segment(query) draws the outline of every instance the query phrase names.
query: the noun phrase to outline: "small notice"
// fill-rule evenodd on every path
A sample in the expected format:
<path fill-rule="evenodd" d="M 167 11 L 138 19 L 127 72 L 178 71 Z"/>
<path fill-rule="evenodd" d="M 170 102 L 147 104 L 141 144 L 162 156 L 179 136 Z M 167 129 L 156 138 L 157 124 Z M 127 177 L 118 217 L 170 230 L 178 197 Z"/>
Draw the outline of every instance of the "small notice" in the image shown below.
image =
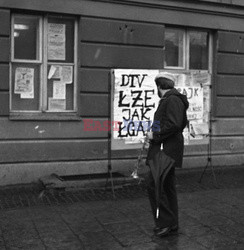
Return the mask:
<path fill-rule="evenodd" d="M 69 84 L 73 82 L 73 66 L 67 66 L 55 65 L 51 65 L 48 75 L 48 79 L 60 79 L 60 81 L 64 83 Z"/>
<path fill-rule="evenodd" d="M 65 33 L 65 24 L 51 23 L 49 23 L 48 26 L 48 60 L 65 60 L 65 53 L 66 55 L 65 44 L 66 40 Z"/>
<path fill-rule="evenodd" d="M 71 66 L 62 66 L 61 79 L 62 82 L 69 84 L 73 82 L 73 67 Z"/>
<path fill-rule="evenodd" d="M 21 99 L 34 99 L 34 91 L 33 91 L 29 93 L 21 93 L 20 96 Z"/>
<path fill-rule="evenodd" d="M 190 125 L 192 125 L 194 133 L 197 135 L 207 135 L 209 134 L 209 130 L 208 125 L 207 123 L 193 123 Z"/>
<path fill-rule="evenodd" d="M 60 79 L 61 77 L 61 70 L 62 70 L 61 66 L 57 65 L 51 65 L 48 75 L 48 79 Z"/>
<path fill-rule="evenodd" d="M 48 106 L 50 111 L 62 111 L 66 110 L 66 100 L 64 99 L 59 99 L 49 98 L 48 101 Z"/>
<path fill-rule="evenodd" d="M 56 99 L 65 99 L 66 97 L 66 84 L 60 81 L 53 81 L 53 98 Z"/>
<path fill-rule="evenodd" d="M 17 94 L 21 94 L 21 98 L 27 98 L 28 95 L 28 98 L 34 98 L 34 70 L 33 68 L 29 68 L 17 67 L 15 73 L 15 78 L 14 93 Z"/>

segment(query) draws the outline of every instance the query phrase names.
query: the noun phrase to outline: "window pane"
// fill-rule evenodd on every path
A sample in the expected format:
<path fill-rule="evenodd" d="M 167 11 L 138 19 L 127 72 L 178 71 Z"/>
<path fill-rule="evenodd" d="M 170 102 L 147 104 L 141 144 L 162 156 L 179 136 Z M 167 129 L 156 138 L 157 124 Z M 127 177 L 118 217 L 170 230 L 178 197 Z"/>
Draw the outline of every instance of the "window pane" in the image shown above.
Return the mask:
<path fill-rule="evenodd" d="M 184 64 L 183 63 L 184 58 L 183 54 L 184 36 L 184 31 L 182 30 L 176 29 L 166 28 L 165 35 L 165 67 L 183 67 Z"/>
<path fill-rule="evenodd" d="M 208 68 L 208 33 L 206 32 L 201 32 L 191 31 L 190 33 L 189 31 L 190 43 L 190 57 L 189 68 L 192 69 L 202 69 L 207 70 Z"/>
<path fill-rule="evenodd" d="M 74 21 L 73 19 L 57 18 L 48 18 L 48 61 L 51 62 L 64 62 L 73 63 L 74 61 Z"/>
<path fill-rule="evenodd" d="M 29 16 L 15 16 L 14 21 L 14 59 L 33 60 L 38 60 L 39 58 L 39 17 Z"/>
<path fill-rule="evenodd" d="M 12 110 L 22 110 L 35 111 L 39 110 L 40 89 L 39 85 L 40 81 L 40 65 L 21 63 L 15 63 L 17 64 L 12 64 L 12 88 L 11 86 L 12 94 Z"/>

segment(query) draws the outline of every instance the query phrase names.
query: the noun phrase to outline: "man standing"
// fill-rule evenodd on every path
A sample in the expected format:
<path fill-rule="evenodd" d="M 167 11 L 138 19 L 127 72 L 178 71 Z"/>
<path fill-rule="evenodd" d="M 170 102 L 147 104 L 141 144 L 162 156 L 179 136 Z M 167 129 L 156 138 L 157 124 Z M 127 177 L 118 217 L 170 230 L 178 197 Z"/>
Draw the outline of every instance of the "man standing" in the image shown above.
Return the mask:
<path fill-rule="evenodd" d="M 166 236 L 172 231 L 178 230 L 178 207 L 175 180 L 175 167 L 181 168 L 182 166 L 184 143 L 184 139 L 182 133 L 187 124 L 186 110 L 188 109 L 189 104 L 185 95 L 180 94 L 174 87 L 174 80 L 172 75 L 167 73 L 161 72 L 156 76 L 155 81 L 158 90 L 158 94 L 161 99 L 154 115 L 154 123 L 158 126 L 152 127 L 152 131 L 148 135 L 148 139 L 150 139 L 150 145 L 147 158 L 147 162 L 153 159 L 161 149 L 161 144 L 163 144 L 163 151 L 166 155 L 174 160 L 173 168 L 172 166 L 160 186 L 160 191 L 158 199 L 156 201 L 155 179 L 153 178 L 152 169 L 149 173 L 147 180 L 148 184 L 148 193 L 151 206 L 156 226 L 153 230 L 157 236 Z"/>

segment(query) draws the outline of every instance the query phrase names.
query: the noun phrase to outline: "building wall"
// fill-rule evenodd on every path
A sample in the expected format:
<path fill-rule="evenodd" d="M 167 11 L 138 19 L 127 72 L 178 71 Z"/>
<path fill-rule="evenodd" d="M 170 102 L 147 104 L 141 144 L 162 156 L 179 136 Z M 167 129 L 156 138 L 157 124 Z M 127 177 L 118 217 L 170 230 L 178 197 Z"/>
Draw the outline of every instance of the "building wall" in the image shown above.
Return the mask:
<path fill-rule="evenodd" d="M 20 3 L 16 0 L 0 1 L 0 135 L 0 185 L 35 181 L 40 177 L 54 172 L 61 175 L 79 174 L 101 172 L 106 172 L 108 163 L 108 134 L 104 131 L 84 131 L 83 118 L 89 118 L 101 121 L 109 119 L 110 81 L 110 68 L 156 69 L 163 68 L 163 42 L 164 26 L 168 24 L 211 29 L 215 35 L 213 81 L 213 123 L 212 152 L 214 165 L 240 165 L 244 163 L 244 44 L 244 28 L 242 24 L 243 12 L 238 8 L 227 8 L 221 4 L 207 3 L 199 4 L 183 1 L 151 1 L 151 7 L 147 0 L 129 1 L 98 1 L 55 0 L 51 1 L 24 0 Z M 78 107 L 80 120 L 74 121 L 34 120 L 23 121 L 9 120 L 9 81 L 10 35 L 10 10 L 23 10 L 74 14 L 80 17 L 79 26 L 78 73 Z M 207 162 L 207 145 L 186 146 L 184 164 L 184 168 L 205 166 Z M 112 166 L 114 171 L 133 169 L 138 150 L 112 151 Z"/>

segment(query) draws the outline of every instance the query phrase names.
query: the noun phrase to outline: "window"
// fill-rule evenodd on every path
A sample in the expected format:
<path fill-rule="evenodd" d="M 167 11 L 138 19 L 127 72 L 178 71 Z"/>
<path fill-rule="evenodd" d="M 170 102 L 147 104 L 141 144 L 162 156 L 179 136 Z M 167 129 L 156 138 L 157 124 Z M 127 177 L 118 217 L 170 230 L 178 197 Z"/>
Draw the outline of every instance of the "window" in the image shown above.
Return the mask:
<path fill-rule="evenodd" d="M 75 113 L 77 108 L 76 101 L 76 69 L 77 61 L 76 57 L 77 51 L 77 44 L 76 40 L 77 32 L 77 23 L 75 18 L 60 16 L 43 16 L 15 14 L 12 17 L 12 29 L 11 79 L 11 101 L 10 108 L 12 113 L 16 112 L 20 113 L 27 112 L 47 114 L 48 113 Z"/>
<path fill-rule="evenodd" d="M 165 31 L 165 68 L 173 69 L 194 70 L 209 70 L 210 48 L 209 43 L 210 45 L 210 36 L 209 32 L 203 31 L 199 31 L 184 29 L 167 27 Z"/>
<path fill-rule="evenodd" d="M 184 31 L 177 29 L 175 29 L 167 28 L 165 34 L 165 62 L 166 62 L 165 66 L 176 67 L 176 68 L 179 67 L 183 68 L 184 66 L 185 60 L 184 62 L 184 57 L 185 37 Z"/>

